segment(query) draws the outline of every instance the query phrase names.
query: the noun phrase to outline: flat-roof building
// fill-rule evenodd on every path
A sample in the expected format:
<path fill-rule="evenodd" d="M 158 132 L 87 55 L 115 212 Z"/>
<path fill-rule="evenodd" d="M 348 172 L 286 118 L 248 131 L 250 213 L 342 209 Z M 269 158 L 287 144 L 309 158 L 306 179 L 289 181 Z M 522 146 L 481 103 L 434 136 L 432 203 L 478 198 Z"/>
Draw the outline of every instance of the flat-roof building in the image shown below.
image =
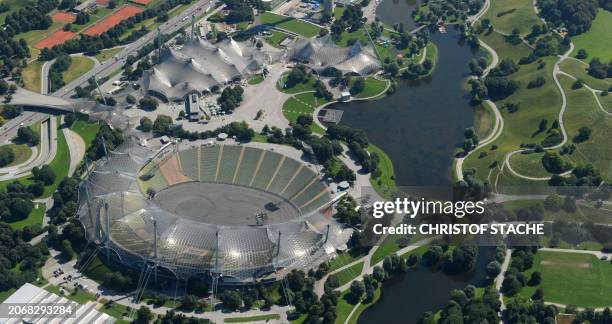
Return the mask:
<path fill-rule="evenodd" d="M 72 10 L 77 13 L 84 12 L 91 10 L 97 6 L 97 4 L 96 0 L 85 0 L 85 1 L 74 7 Z"/>
<path fill-rule="evenodd" d="M 34 316 L 28 315 L 16 315 L 8 318 L 0 316 L 0 323 L 6 324 L 37 323 L 35 324 L 48 323 L 77 324 L 81 323 L 100 324 L 114 323 L 116 319 L 106 314 L 101 312 L 96 309 L 97 303 L 90 301 L 85 304 L 79 304 L 29 283 L 26 283 L 7 298 L 2 304 L 20 304 L 41 305 L 70 306 L 73 313 L 65 316 L 61 318 L 49 316 L 45 317 L 41 315 Z"/>
<path fill-rule="evenodd" d="M 200 102 L 199 98 L 197 94 L 190 94 L 185 100 L 185 110 L 187 117 L 190 121 L 195 121 L 199 120 L 200 116 Z"/>

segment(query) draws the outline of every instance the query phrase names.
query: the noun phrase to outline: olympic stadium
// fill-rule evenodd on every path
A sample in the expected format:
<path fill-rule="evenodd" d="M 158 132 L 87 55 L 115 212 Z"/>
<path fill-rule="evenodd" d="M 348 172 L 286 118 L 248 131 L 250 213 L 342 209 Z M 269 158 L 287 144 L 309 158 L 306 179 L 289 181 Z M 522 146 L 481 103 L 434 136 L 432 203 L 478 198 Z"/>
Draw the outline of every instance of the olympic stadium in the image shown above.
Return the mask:
<path fill-rule="evenodd" d="M 335 222 L 328 211 L 333 200 L 330 190 L 317 173 L 306 164 L 271 150 L 242 145 L 195 145 L 179 148 L 178 144 L 170 144 L 156 151 L 139 145 L 135 140 L 130 139 L 93 166 L 81 188 L 79 217 L 87 232 L 89 239 L 99 245 L 100 251 L 121 264 L 138 269 L 153 264 L 158 272 L 183 281 L 193 276 L 210 275 L 217 278 L 219 284 L 242 284 L 279 279 L 288 271 L 295 269 L 307 270 L 328 259 L 338 249 L 344 249 L 351 232 Z"/>

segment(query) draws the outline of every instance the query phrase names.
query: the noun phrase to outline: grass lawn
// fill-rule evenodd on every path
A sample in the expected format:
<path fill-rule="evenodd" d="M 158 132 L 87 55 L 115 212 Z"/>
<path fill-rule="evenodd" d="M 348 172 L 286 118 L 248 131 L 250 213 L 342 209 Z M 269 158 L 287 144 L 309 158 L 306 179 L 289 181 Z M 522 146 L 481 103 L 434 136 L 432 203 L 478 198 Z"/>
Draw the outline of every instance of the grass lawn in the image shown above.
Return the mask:
<path fill-rule="evenodd" d="M 101 63 L 111 58 L 118 53 L 123 50 L 123 47 L 115 47 L 117 48 L 112 48 L 100 51 L 100 53 L 96 54 L 95 57 Z"/>
<path fill-rule="evenodd" d="M 602 90 L 608 90 L 612 85 L 612 78 L 600 79 L 593 77 L 587 73 L 588 64 L 576 60 L 570 59 L 565 59 L 560 65 L 561 70 L 579 79 L 583 80 L 586 84 L 595 89 Z"/>
<path fill-rule="evenodd" d="M 612 268 L 608 261 L 602 261 L 592 255 L 587 254 L 540 251 L 536 255 L 533 268 L 526 272 L 528 277 L 535 271 L 540 271 L 542 275 L 542 283 L 536 287 L 524 287 L 519 294 L 530 297 L 535 291 L 539 287 L 544 288 L 544 297 L 545 301 L 563 304 L 571 304 L 580 307 L 606 307 L 612 305 Z"/>
<path fill-rule="evenodd" d="M 25 7 L 28 3 L 28 1 L 20 0 L 2 0 L 0 2 L 9 5 L 9 10 L 0 14 L 0 21 L 4 24 L 6 16 L 7 16 L 13 12 L 19 11 L 21 9 Z"/>
<path fill-rule="evenodd" d="M 25 89 L 38 93 L 41 93 L 41 77 L 43 62 L 36 60 L 34 60 L 27 65 L 22 72 L 22 77 Z"/>
<path fill-rule="evenodd" d="M 612 129 L 612 117 L 607 115 L 599 109 L 591 92 L 583 88 L 576 90 L 571 89 L 573 82 L 569 77 L 559 76 L 559 79 L 567 96 L 567 108 L 564 119 L 566 125 L 566 129 L 570 140 L 578 133 L 578 129 L 585 126 L 589 127 L 592 131 L 590 138 L 584 142 L 576 144 L 576 151 L 568 157 L 577 164 L 583 164 L 590 163 L 600 172 L 605 181 L 610 181 L 612 178 L 612 145 L 610 145 L 610 129 Z"/>
<path fill-rule="evenodd" d="M 293 85 L 290 87 L 286 84 L 288 73 L 284 73 L 277 84 L 277 89 L 282 92 L 292 94 L 307 91 L 314 91 L 314 84 L 316 81 L 316 77 L 312 76 L 304 80 L 304 82 Z"/>
<path fill-rule="evenodd" d="M 88 122 L 88 117 L 85 115 L 80 115 L 77 119 L 70 128 L 70 129 L 78 134 L 84 141 L 87 147 L 89 147 L 95 138 L 100 127 L 99 123 L 92 123 Z"/>
<path fill-rule="evenodd" d="M 364 263 L 360 262 L 343 270 L 335 274 L 334 274 L 338 279 L 340 286 L 342 286 L 346 284 L 360 275 L 363 269 Z"/>
<path fill-rule="evenodd" d="M 301 20 L 290 17 L 279 15 L 269 12 L 265 12 L 260 15 L 260 23 L 270 25 L 292 32 L 302 35 L 309 38 L 313 37 L 319 34 L 321 28 L 311 23 Z"/>
<path fill-rule="evenodd" d="M 488 104 L 484 103 L 474 108 L 474 128 L 479 138 L 482 139 L 486 138 L 493 128 L 495 122 L 493 114 Z"/>
<path fill-rule="evenodd" d="M 72 56 L 72 62 L 70 66 L 67 71 L 63 72 L 63 78 L 65 83 L 68 84 L 82 75 L 94 67 L 94 61 L 84 56 Z"/>
<path fill-rule="evenodd" d="M 263 74 L 259 74 L 248 80 L 248 84 L 251 85 L 255 85 L 260 83 L 264 81 L 265 79 L 264 75 Z"/>
<path fill-rule="evenodd" d="M 612 60 L 612 33 L 610 32 L 612 29 L 612 13 L 603 9 L 599 9 L 598 13 L 589 31 L 580 35 L 572 37 L 572 41 L 575 45 L 574 54 L 580 49 L 585 49 L 588 54 L 588 59 L 596 57 L 600 58 L 603 63 Z"/>
<path fill-rule="evenodd" d="M 225 318 L 224 321 L 226 323 L 241 323 L 246 322 L 263 321 L 276 320 L 280 320 L 280 315 L 278 314 L 268 314 L 264 315 L 260 315 L 248 317 L 243 317 Z"/>
<path fill-rule="evenodd" d="M 346 320 L 356 304 L 354 304 L 350 301 L 348 296 L 350 291 L 348 288 L 347 290 L 343 291 L 339 297 L 338 302 L 336 308 L 336 314 L 337 316 L 334 324 L 344 324 Z"/>
<path fill-rule="evenodd" d="M 531 30 L 531 26 L 535 24 L 542 24 L 534 9 L 532 0 L 499 0 L 495 1 L 491 1 L 491 6 L 484 17 L 490 19 L 494 28 L 499 30 L 505 33 L 510 34 L 514 28 L 518 28 L 521 34 L 524 35 L 529 34 Z"/>
<path fill-rule="evenodd" d="M 24 144 L 14 144 L 10 144 L 2 145 L 2 147 L 6 147 L 12 150 L 15 156 L 14 161 L 9 164 L 3 167 L 8 167 L 20 164 L 24 162 L 32 155 L 32 151 L 30 147 L 28 145 Z"/>
<path fill-rule="evenodd" d="M 370 180 L 372 185 L 378 194 L 384 197 L 388 195 L 385 194 L 396 188 L 393 164 L 391 160 L 387 154 L 382 150 L 373 144 L 369 144 L 368 149 L 369 153 L 375 153 L 380 157 L 379 168 L 381 175 L 377 178 L 371 178 Z"/>
<path fill-rule="evenodd" d="M 505 36 L 495 32 L 489 33 L 483 33 L 479 35 L 479 38 L 494 49 L 495 49 L 500 57 L 500 61 L 503 58 L 509 58 L 516 62 L 522 57 L 529 55 L 531 50 L 528 46 L 523 43 L 517 45 L 513 45 L 507 42 Z"/>
<path fill-rule="evenodd" d="M 0 292 L 0 303 L 3 302 L 18 289 L 14 288 L 10 288 L 10 289 L 3 291 Z"/>
<path fill-rule="evenodd" d="M 123 317 L 128 315 L 127 308 L 126 306 L 117 303 L 113 303 L 110 305 L 105 305 L 98 310 L 100 311 L 118 319 L 122 319 Z M 117 323 L 119 322 L 114 322 Z"/>
<path fill-rule="evenodd" d="M 386 88 L 389 81 L 385 80 L 379 80 L 372 77 L 368 77 L 364 79 L 365 83 L 365 87 L 364 90 L 356 95 L 355 98 L 365 98 L 376 97 L 383 94 Z"/>
<path fill-rule="evenodd" d="M 510 162 L 514 170 L 519 173 L 527 176 L 536 177 L 546 177 L 552 175 L 545 170 L 542 164 L 541 160 L 545 153 L 538 153 L 522 154 L 518 153 L 520 154 L 515 154 L 511 157 Z"/>
<path fill-rule="evenodd" d="M 56 31 L 63 28 L 66 23 L 67 22 L 53 21 L 51 26 L 47 29 L 43 30 L 33 30 L 23 33 L 14 36 L 14 39 L 18 39 L 23 38 L 31 48 L 37 43 L 50 35 Z M 36 55 L 32 55 L 32 59 L 36 57 Z"/>
<path fill-rule="evenodd" d="M 335 257 L 335 258 L 328 263 L 330 268 L 329 271 L 333 271 L 353 262 L 358 259 L 364 256 L 365 256 L 365 254 L 354 256 L 350 253 L 346 252 L 344 252 Z"/>
<path fill-rule="evenodd" d="M 293 39 L 293 36 L 290 35 L 279 31 L 271 30 L 271 35 L 265 38 L 266 41 L 271 45 L 277 48 L 281 48 L 280 44 L 284 39 L 289 37 L 289 38 Z"/>
<path fill-rule="evenodd" d="M 384 260 L 385 257 L 395 253 L 402 247 L 397 243 L 401 240 L 407 237 L 403 235 L 388 235 L 382 243 L 377 249 L 372 256 L 370 264 L 375 265 L 380 262 Z"/>
<path fill-rule="evenodd" d="M 14 229 L 23 229 L 24 227 L 37 224 L 42 226 L 46 208 L 44 204 L 39 204 L 35 203 L 34 208 L 27 218 L 17 221 L 8 223 Z"/>
<path fill-rule="evenodd" d="M 80 304 L 84 304 L 90 301 L 96 300 L 94 295 L 80 289 L 74 290 L 70 290 L 64 287 L 63 290 L 68 294 L 60 294 L 60 286 L 50 285 L 44 288 L 44 289 L 50 292 L 64 297 L 68 299 L 76 302 Z"/>
<path fill-rule="evenodd" d="M 298 116 L 303 115 L 312 115 L 317 107 L 328 102 L 323 98 L 316 98 L 313 92 L 308 93 L 303 93 L 290 98 L 284 103 L 282 108 L 283 114 L 290 122 L 296 121 Z M 317 123 L 313 123 L 312 127 L 312 131 L 320 134 L 324 134 L 325 132 Z"/>

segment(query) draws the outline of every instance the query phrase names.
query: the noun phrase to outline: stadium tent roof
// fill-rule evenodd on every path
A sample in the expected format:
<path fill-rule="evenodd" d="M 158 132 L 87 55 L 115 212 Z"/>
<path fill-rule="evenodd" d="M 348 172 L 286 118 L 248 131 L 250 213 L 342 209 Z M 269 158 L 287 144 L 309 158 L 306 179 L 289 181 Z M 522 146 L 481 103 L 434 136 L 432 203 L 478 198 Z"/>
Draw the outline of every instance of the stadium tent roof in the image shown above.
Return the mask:
<path fill-rule="evenodd" d="M 173 146 L 165 146 L 165 151 L 157 152 L 142 146 L 134 138 L 129 138 L 117 149 L 109 152 L 108 156 L 97 162 L 79 192 L 80 202 L 79 216 L 91 239 L 98 243 L 104 242 L 110 235 L 110 248 L 119 261 L 130 266 L 138 266 L 152 257 L 155 234 L 154 221 L 157 227 L 158 241 L 156 262 L 179 278 L 183 279 L 210 271 L 219 273 L 230 281 L 247 282 L 265 277 L 277 268 L 309 268 L 337 249 L 345 249 L 351 230 L 345 230 L 332 219 L 315 211 L 290 220 L 259 226 L 210 224 L 183 218 L 157 206 L 153 200 L 147 198 L 143 188 L 139 188 L 138 180 L 140 176 L 160 169 L 148 169 L 151 160 L 163 159 L 166 154 L 175 154 Z"/>
<path fill-rule="evenodd" d="M 162 54 L 162 61 L 151 70 L 144 72 L 142 81 L 144 89 L 161 95 L 170 100 L 180 100 L 190 93 L 209 89 L 214 86 L 218 86 L 234 80 L 244 78 L 261 71 L 264 65 L 272 61 L 271 57 L 268 52 L 259 50 L 249 42 L 238 43 L 232 39 L 227 39 L 214 44 L 199 38 L 188 41 L 181 49 L 166 49 Z"/>
<path fill-rule="evenodd" d="M 289 52 L 289 58 L 295 60 L 303 62 L 312 69 L 317 71 L 321 71 L 329 67 L 333 67 L 344 73 L 355 73 L 361 75 L 367 75 L 381 68 L 381 64 L 375 55 L 368 48 L 364 46 L 358 41 L 350 47 L 344 48 L 339 46 L 334 43 L 330 34 L 320 38 L 303 40 L 291 48 Z"/>

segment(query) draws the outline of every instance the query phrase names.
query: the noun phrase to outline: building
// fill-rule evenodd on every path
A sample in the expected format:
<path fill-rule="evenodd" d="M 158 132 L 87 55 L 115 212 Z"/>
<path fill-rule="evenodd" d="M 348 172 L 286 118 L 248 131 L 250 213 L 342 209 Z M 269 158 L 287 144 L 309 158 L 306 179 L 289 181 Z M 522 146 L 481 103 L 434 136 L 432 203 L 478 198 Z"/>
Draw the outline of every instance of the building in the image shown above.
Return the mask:
<path fill-rule="evenodd" d="M 97 4 L 96 0 L 85 0 L 85 1 L 81 3 L 72 9 L 73 11 L 77 13 L 86 12 L 94 9 L 97 5 Z"/>
<path fill-rule="evenodd" d="M 10 304 L 49 305 L 66 306 L 70 305 L 73 313 L 66 317 L 61 318 L 57 317 L 27 316 L 17 316 L 9 318 L 0 316 L 0 323 L 7 324 L 13 324 L 30 323 L 34 324 L 47 323 L 80 324 L 78 323 L 100 324 L 115 323 L 115 318 L 100 312 L 96 309 L 97 303 L 90 301 L 85 304 L 79 304 L 70 300 L 28 283 L 26 283 L 6 299 L 2 304 Z"/>
<path fill-rule="evenodd" d="M 185 111 L 187 118 L 191 121 L 196 121 L 200 119 L 200 100 L 198 95 L 196 94 L 191 94 L 186 98 L 185 103 Z"/>
<path fill-rule="evenodd" d="M 344 101 L 345 102 L 350 100 L 351 99 L 351 95 L 350 92 L 346 91 L 343 91 L 341 94 L 341 101 Z"/>

